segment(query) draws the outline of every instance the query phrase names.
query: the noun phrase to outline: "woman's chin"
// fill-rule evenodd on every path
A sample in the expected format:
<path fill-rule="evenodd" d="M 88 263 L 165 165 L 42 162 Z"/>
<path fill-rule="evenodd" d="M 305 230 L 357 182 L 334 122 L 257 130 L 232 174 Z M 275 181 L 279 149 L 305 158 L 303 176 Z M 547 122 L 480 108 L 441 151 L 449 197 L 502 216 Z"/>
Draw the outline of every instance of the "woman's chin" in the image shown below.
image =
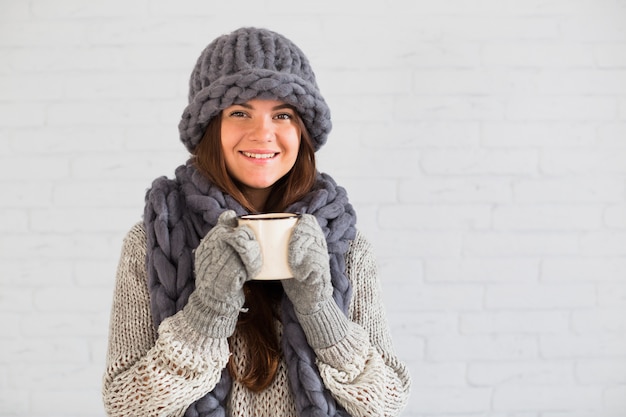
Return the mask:
<path fill-rule="evenodd" d="M 263 178 L 261 179 L 257 179 L 252 181 L 248 180 L 243 185 L 248 188 L 254 190 L 260 190 L 258 191 L 264 190 L 271 189 L 278 179 L 270 178 Z"/>

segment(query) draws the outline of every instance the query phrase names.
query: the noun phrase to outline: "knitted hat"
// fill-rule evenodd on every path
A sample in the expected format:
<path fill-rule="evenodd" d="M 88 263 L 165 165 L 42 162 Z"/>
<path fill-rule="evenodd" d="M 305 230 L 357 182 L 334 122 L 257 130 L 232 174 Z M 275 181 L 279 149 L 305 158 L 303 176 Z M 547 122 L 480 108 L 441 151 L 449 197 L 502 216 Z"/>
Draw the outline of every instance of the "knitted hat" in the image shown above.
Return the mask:
<path fill-rule="evenodd" d="M 312 139 L 315 151 L 324 144 L 331 129 L 330 111 L 318 88 L 315 77 L 308 60 L 301 50 L 292 42 L 280 34 L 265 29 L 251 28 L 241 28 L 231 33 L 220 36 L 208 45 L 201 54 L 191 75 L 188 106 L 184 110 L 179 127 L 181 140 L 191 153 L 202 139 L 206 128 L 212 118 L 225 108 L 235 104 L 241 104 L 255 98 L 279 100 L 294 106 L 302 119 Z"/>

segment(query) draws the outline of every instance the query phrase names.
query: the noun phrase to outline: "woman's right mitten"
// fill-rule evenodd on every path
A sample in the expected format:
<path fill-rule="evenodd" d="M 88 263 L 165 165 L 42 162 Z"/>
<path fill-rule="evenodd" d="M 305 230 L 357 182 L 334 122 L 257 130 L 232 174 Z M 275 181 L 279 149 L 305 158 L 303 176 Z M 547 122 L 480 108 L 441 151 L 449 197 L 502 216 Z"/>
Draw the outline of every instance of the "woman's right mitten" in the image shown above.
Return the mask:
<path fill-rule="evenodd" d="M 183 309 L 185 317 L 189 323 L 201 333 L 214 338 L 229 337 L 234 331 L 238 316 L 245 300 L 243 286 L 245 282 L 255 277 L 261 269 L 262 259 L 260 248 L 251 229 L 246 226 L 237 226 L 236 212 L 229 210 L 220 215 L 218 222 L 201 241 L 195 252 L 195 278 L 196 288 L 190 296 L 187 304 Z"/>

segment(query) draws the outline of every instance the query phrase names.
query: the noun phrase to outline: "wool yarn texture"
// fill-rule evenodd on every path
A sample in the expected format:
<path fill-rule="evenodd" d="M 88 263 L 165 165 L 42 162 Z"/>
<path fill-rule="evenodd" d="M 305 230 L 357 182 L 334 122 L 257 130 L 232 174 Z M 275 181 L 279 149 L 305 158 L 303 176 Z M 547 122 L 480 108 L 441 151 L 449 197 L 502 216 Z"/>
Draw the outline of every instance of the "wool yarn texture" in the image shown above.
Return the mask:
<path fill-rule="evenodd" d="M 216 224 L 220 214 L 227 210 L 234 210 L 238 215 L 246 214 L 246 210 L 230 196 L 224 193 L 211 183 L 189 161 L 176 169 L 174 180 L 162 177 L 156 179 L 147 193 L 144 220 L 147 236 L 147 259 L 150 299 L 155 328 L 166 318 L 182 310 L 195 287 L 193 268 L 193 251 L 209 230 Z M 314 187 L 304 198 L 288 207 L 287 211 L 313 214 L 318 221 L 326 238 L 330 260 L 331 281 L 333 286 L 333 298 L 343 313 L 347 315 L 352 292 L 350 282 L 345 273 L 345 254 L 356 235 L 356 215 L 343 187 L 338 186 L 330 175 L 318 173 Z M 340 407 L 325 387 L 315 363 L 315 353 L 309 345 L 291 302 L 285 295 L 281 305 L 283 334 L 281 343 L 298 412 L 300 417 L 348 416 L 347 412 Z M 187 409 L 185 416 L 224 416 L 226 399 L 233 380 L 225 369 L 220 380 L 214 389 Z"/>
<path fill-rule="evenodd" d="M 294 43 L 282 35 L 266 29 L 246 27 L 218 37 L 203 50 L 197 61 L 190 77 L 188 98 L 189 102 L 183 113 L 179 126 L 180 139 L 188 150 L 192 153 L 202 138 L 208 124 L 221 110 L 234 104 L 241 104 L 255 98 L 279 100 L 291 105 L 295 108 L 302 119 L 312 139 L 314 149 L 318 150 L 326 141 L 332 126 L 329 107 L 320 92 L 315 76 L 308 59 Z"/>

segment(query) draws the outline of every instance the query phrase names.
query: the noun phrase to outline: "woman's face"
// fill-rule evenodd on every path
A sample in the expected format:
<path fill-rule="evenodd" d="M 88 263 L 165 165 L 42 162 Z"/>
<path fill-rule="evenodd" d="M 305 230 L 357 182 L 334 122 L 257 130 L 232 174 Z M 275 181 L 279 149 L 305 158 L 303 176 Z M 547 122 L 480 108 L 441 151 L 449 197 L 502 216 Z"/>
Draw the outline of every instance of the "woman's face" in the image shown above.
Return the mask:
<path fill-rule="evenodd" d="M 230 175 L 243 185 L 243 194 L 258 193 L 265 190 L 268 194 L 273 185 L 293 167 L 297 158 L 300 142 L 301 133 L 296 120 L 296 112 L 291 106 L 279 101 L 254 99 L 243 104 L 231 106 L 223 110 L 221 124 L 221 145 L 227 169 Z"/>

